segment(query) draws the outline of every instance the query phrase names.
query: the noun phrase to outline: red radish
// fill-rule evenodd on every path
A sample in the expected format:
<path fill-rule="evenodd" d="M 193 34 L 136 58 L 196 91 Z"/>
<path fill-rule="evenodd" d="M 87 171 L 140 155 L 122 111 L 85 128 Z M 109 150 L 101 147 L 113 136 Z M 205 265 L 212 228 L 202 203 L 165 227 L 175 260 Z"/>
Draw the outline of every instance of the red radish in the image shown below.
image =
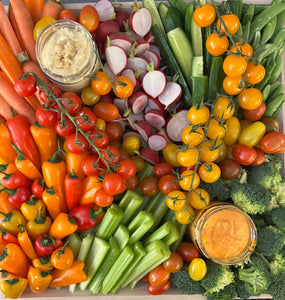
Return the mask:
<path fill-rule="evenodd" d="M 145 113 L 145 119 L 151 126 L 155 128 L 160 127 L 164 127 L 166 122 L 164 116 L 164 115 L 161 110 L 153 109 L 152 109 Z"/>
<path fill-rule="evenodd" d="M 100 98 L 100 102 L 106 102 L 113 103 L 114 99 L 114 97 L 112 93 L 109 93 L 105 95 L 101 95 Z"/>
<path fill-rule="evenodd" d="M 167 82 L 165 74 L 162 71 L 158 70 L 149 70 L 144 76 L 142 80 L 142 87 L 147 94 L 152 97 L 155 98 L 162 94 L 164 91 L 166 87 Z"/>
<path fill-rule="evenodd" d="M 152 128 L 150 124 L 146 121 L 142 120 L 143 121 L 136 121 L 134 124 L 135 130 L 137 130 L 142 137 L 146 143 L 149 137 L 152 133 Z"/>
<path fill-rule="evenodd" d="M 128 104 L 134 114 L 136 114 L 142 112 L 145 108 L 148 102 L 148 97 L 144 92 L 140 91 L 135 91 L 128 99 Z"/>
<path fill-rule="evenodd" d="M 141 57 L 129 57 L 128 59 L 127 68 L 129 68 L 136 72 L 140 71 L 139 78 L 142 79 L 144 75 L 145 75 L 147 70 L 148 62 L 147 60 Z"/>
<path fill-rule="evenodd" d="M 159 57 L 160 59 L 161 57 L 160 51 L 156 44 L 151 42 L 150 45 L 150 50 L 156 53 Z"/>
<path fill-rule="evenodd" d="M 113 73 L 116 75 L 117 75 L 122 72 L 125 68 L 127 64 L 128 58 L 125 51 L 121 47 L 117 46 L 107 46 L 107 47 L 105 50 L 106 62 L 107 60 L 108 65 Z"/>
<path fill-rule="evenodd" d="M 182 94 L 182 89 L 180 85 L 178 83 L 174 82 L 167 82 L 166 87 L 162 94 L 158 96 L 158 100 L 165 106 L 165 110 L 166 109 L 172 104 L 179 100 Z"/>
<path fill-rule="evenodd" d="M 123 99 L 119 98 L 115 98 L 113 102 L 114 105 L 118 108 L 119 112 L 123 114 L 127 111 L 128 107 L 128 103 L 127 98 Z"/>
<path fill-rule="evenodd" d="M 151 135 L 148 140 L 148 145 L 150 148 L 151 149 L 155 151 L 160 151 L 165 148 L 168 142 L 165 136 L 164 136 L 158 132 Z"/>
<path fill-rule="evenodd" d="M 174 142 L 182 142 L 182 132 L 188 125 L 189 127 L 189 122 L 187 118 L 187 116 L 188 110 L 182 110 L 169 117 L 171 118 L 167 121 L 166 128 L 166 132 L 169 138 Z"/>
<path fill-rule="evenodd" d="M 138 138 L 139 138 L 140 142 L 143 143 L 144 143 L 144 142 L 141 136 L 138 132 L 134 131 L 129 131 L 129 130 L 127 131 L 123 134 L 122 139 L 123 140 L 129 136 L 134 136 Z"/>
<path fill-rule="evenodd" d="M 108 0 L 99 0 L 95 5 L 95 7 L 99 15 L 100 20 L 101 22 L 104 21 L 113 19 L 115 15 L 115 11 L 113 6 L 111 2 Z"/>
<path fill-rule="evenodd" d="M 116 17 L 115 19 L 118 23 L 120 27 L 120 31 L 125 31 L 125 27 L 124 22 L 127 22 L 129 17 L 129 12 L 123 9 L 120 9 L 116 11 Z"/>
<path fill-rule="evenodd" d="M 131 79 L 132 82 L 134 86 L 134 90 L 139 87 L 140 82 L 135 73 L 132 69 L 128 68 L 127 68 L 123 70 L 121 74 L 122 76 L 126 76 L 130 79 Z"/>
<path fill-rule="evenodd" d="M 106 38 L 107 36 L 120 31 L 119 24 L 114 20 L 106 20 L 108 21 L 101 22 L 96 30 L 92 35 L 97 43 L 97 44 L 102 45 L 104 46 L 105 44 Z"/>
<path fill-rule="evenodd" d="M 140 151 L 140 156 L 145 160 L 150 163 L 155 165 L 159 163 L 160 161 L 158 152 L 153 150 L 149 148 L 141 148 Z"/>
<path fill-rule="evenodd" d="M 104 67 L 104 68 L 107 74 L 110 78 L 112 80 L 116 80 L 117 77 L 110 68 L 107 62 L 106 64 L 105 62 Z"/>
<path fill-rule="evenodd" d="M 157 109 L 161 111 L 161 112 L 165 114 L 165 112 L 166 112 L 164 108 L 165 108 L 163 104 L 161 104 L 161 102 L 156 98 L 149 97 L 149 100 L 147 105 L 145 109 L 145 113 L 152 109 Z"/>
<path fill-rule="evenodd" d="M 134 50 L 134 52 L 136 56 L 140 56 L 142 54 L 147 50 L 150 50 L 150 45 L 148 41 L 143 40 L 139 40 L 135 42 L 136 44 Z"/>
<path fill-rule="evenodd" d="M 152 16 L 148 8 L 142 7 L 132 13 L 129 18 L 128 22 L 131 29 L 132 30 L 138 35 L 142 37 L 143 37 L 150 31 L 152 24 Z"/>
<path fill-rule="evenodd" d="M 137 130 L 135 123 L 137 121 L 142 121 L 146 120 L 144 118 L 144 114 L 142 112 L 137 114 L 135 114 L 131 112 L 130 112 L 127 117 L 128 122 L 131 129 L 133 130 Z"/>
<path fill-rule="evenodd" d="M 120 32 L 115 32 L 117 33 L 113 33 L 110 37 L 110 45 L 113 46 L 118 46 L 122 48 L 127 53 L 129 53 L 131 49 L 132 45 L 132 43 L 129 37 L 125 34 Z"/>
<path fill-rule="evenodd" d="M 158 69 L 160 65 L 160 58 L 155 52 L 150 50 L 147 50 L 142 53 L 142 57 L 144 57 L 149 63 L 153 62 L 154 68 L 154 69 Z"/>

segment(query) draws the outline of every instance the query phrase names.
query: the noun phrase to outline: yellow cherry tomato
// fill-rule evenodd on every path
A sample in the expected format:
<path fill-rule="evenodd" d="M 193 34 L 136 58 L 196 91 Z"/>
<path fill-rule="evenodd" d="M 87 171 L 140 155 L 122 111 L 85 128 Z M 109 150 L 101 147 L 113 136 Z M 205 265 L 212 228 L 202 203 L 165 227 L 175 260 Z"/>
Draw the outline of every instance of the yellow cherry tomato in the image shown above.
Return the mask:
<path fill-rule="evenodd" d="M 188 125 L 182 132 L 182 139 L 183 143 L 192 147 L 197 146 L 203 141 L 204 135 L 204 131 L 202 128 L 197 125 L 198 126 Z"/>
<path fill-rule="evenodd" d="M 184 209 L 185 207 L 187 197 L 186 193 L 183 192 L 178 190 L 173 190 L 175 191 L 172 191 L 167 194 L 166 203 L 168 207 L 172 210 L 177 210 Z"/>
<path fill-rule="evenodd" d="M 202 161 L 211 162 L 209 161 L 214 161 L 219 157 L 219 153 L 220 151 L 219 146 L 217 146 L 215 141 L 213 140 L 206 140 L 203 144 L 201 149 L 200 156 L 200 160 Z"/>
<path fill-rule="evenodd" d="M 207 266 L 205 260 L 204 260 L 201 258 L 194 258 L 191 262 L 189 266 L 189 275 L 193 281 L 198 281 L 202 280 L 205 276 L 207 272 Z"/>
<path fill-rule="evenodd" d="M 190 188 L 194 189 L 198 187 L 200 183 L 200 178 L 198 174 L 192 170 L 186 170 L 182 172 L 180 176 L 181 176 L 181 180 L 178 181 L 179 185 L 183 190 L 188 191 L 190 190 Z"/>
<path fill-rule="evenodd" d="M 207 137 L 208 137 L 213 140 L 222 138 L 225 136 L 227 129 L 227 125 L 222 122 L 221 122 L 214 118 L 213 117 L 210 121 L 209 126 L 207 132 Z"/>
<path fill-rule="evenodd" d="M 263 100 L 262 95 L 262 93 L 256 88 L 246 88 L 248 89 L 244 89 L 238 96 L 238 102 L 241 108 L 248 110 L 252 110 L 258 108 L 261 104 Z"/>
<path fill-rule="evenodd" d="M 202 107 L 198 108 L 196 106 L 192 106 L 188 111 L 187 117 L 189 121 L 192 125 L 205 124 L 208 122 L 210 116 L 210 112 L 208 108 L 204 105 Z"/>
<path fill-rule="evenodd" d="M 84 88 L 81 93 L 81 98 L 82 102 L 86 105 L 91 106 L 95 105 L 100 99 L 100 95 L 99 95 L 94 91 L 93 90 L 91 86 Z"/>
<path fill-rule="evenodd" d="M 201 180 L 202 180 L 207 183 L 212 183 L 216 181 L 220 178 L 221 174 L 221 172 L 220 167 L 216 164 L 212 162 L 206 162 L 208 163 L 203 163 L 200 167 L 198 172 Z"/>
<path fill-rule="evenodd" d="M 179 146 L 173 143 L 168 143 L 164 149 L 162 151 L 163 156 L 164 160 L 172 165 L 172 166 L 177 167 L 181 167 L 181 165 L 179 161 L 178 160 Z"/>
<path fill-rule="evenodd" d="M 257 145 L 264 135 L 266 131 L 266 127 L 265 124 L 259 121 L 255 121 L 257 122 L 254 122 L 241 131 L 238 141 L 239 144 L 242 144 L 247 145 L 253 147 Z"/>
<path fill-rule="evenodd" d="M 187 225 L 188 224 L 193 220 L 195 213 L 194 214 L 194 210 L 189 204 L 186 209 L 175 210 L 175 217 L 177 221 L 181 224 Z"/>
<path fill-rule="evenodd" d="M 192 190 L 189 196 L 189 203 L 193 208 L 198 209 L 202 209 L 208 206 L 210 202 L 210 197 L 209 193 L 205 190 L 201 188 L 197 188 L 193 190 Z"/>
<path fill-rule="evenodd" d="M 237 118 L 233 116 L 226 121 L 227 130 L 224 137 L 223 138 L 224 141 L 227 146 L 232 145 L 238 140 L 241 131 L 241 127 L 240 122 Z"/>
<path fill-rule="evenodd" d="M 214 107 L 214 114 L 220 119 L 226 120 L 233 116 L 235 109 L 233 104 L 230 100 L 229 98 L 222 96 L 217 99 L 217 100 Z"/>
<path fill-rule="evenodd" d="M 179 162 L 181 166 L 188 167 L 194 166 L 197 163 L 199 154 L 199 150 L 195 148 L 189 148 L 187 149 L 180 149 L 180 150 L 177 155 L 178 162 Z"/>
<path fill-rule="evenodd" d="M 123 140 L 122 147 L 129 155 L 134 155 L 140 148 L 141 142 L 140 144 L 140 140 L 137 136 L 133 136 L 132 135 L 128 136 Z"/>
<path fill-rule="evenodd" d="M 33 31 L 33 36 L 35 41 L 37 40 L 43 30 L 44 29 L 50 24 L 56 21 L 56 19 L 52 17 L 48 16 L 46 16 L 38 21 L 35 25 Z"/>

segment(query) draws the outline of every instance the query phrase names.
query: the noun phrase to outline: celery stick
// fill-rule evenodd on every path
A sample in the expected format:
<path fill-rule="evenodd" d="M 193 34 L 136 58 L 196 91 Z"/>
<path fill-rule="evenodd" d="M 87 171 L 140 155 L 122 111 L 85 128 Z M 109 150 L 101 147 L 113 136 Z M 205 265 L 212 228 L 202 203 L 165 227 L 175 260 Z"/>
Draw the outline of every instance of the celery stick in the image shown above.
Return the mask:
<path fill-rule="evenodd" d="M 154 219 L 152 213 L 145 211 L 140 211 L 138 214 L 128 226 L 127 228 L 130 234 L 130 239 L 129 237 L 128 245 L 132 245 L 134 244 L 142 238 L 149 230 L 152 226 L 154 222 Z"/>
<path fill-rule="evenodd" d="M 120 224 L 117 229 L 113 236 L 118 244 L 121 250 L 126 246 L 129 240 L 129 232 L 125 226 L 121 224 Z"/>
<path fill-rule="evenodd" d="M 88 272 L 88 277 L 87 281 L 79 283 L 80 290 L 85 290 L 95 275 L 97 271 L 102 263 L 106 255 L 109 250 L 110 246 L 106 241 L 98 237 L 95 237 L 91 246 L 87 257 L 86 260 L 85 266 Z"/>
<path fill-rule="evenodd" d="M 81 243 L 81 239 L 78 234 L 79 233 L 75 232 L 67 237 L 66 242 L 68 242 L 68 246 L 72 251 L 74 255 L 74 257 L 77 257 L 78 253 L 80 249 Z"/>
<path fill-rule="evenodd" d="M 134 257 L 129 266 L 128 269 L 126 269 L 122 275 L 113 287 L 112 286 L 111 293 L 113 293 L 114 294 L 119 288 L 124 280 L 126 280 L 130 275 L 139 263 L 141 260 L 146 254 L 146 252 L 142 245 L 143 244 L 139 241 L 134 244 L 132 249 L 134 253 Z"/>
<path fill-rule="evenodd" d="M 113 235 L 121 221 L 123 217 L 123 212 L 121 208 L 117 205 L 116 204 L 112 204 L 107 210 L 107 211 L 96 233 L 96 236 L 101 238 L 107 240 Z"/>
<path fill-rule="evenodd" d="M 143 245 L 146 246 L 155 241 L 156 240 L 160 240 L 162 241 L 168 246 L 175 242 L 179 237 L 179 233 L 177 228 L 175 224 L 171 221 L 169 221 L 165 223 L 158 228 L 152 233 L 143 240 Z"/>
<path fill-rule="evenodd" d="M 182 240 L 184 236 L 188 225 L 182 224 L 178 222 L 175 223 L 179 233 L 179 237 L 175 242 L 170 245 L 170 250 L 173 251 L 177 251 L 177 249 Z"/>
<path fill-rule="evenodd" d="M 126 225 L 134 215 L 143 202 L 143 197 L 134 191 L 128 190 L 120 201 L 119 206 L 123 211 L 124 209 L 124 214 L 122 220 L 121 219 L 121 224 Z"/>
<path fill-rule="evenodd" d="M 110 237 L 109 242 L 110 248 L 104 260 L 90 283 L 89 288 L 89 290 L 93 293 L 97 293 L 100 291 L 101 285 L 104 279 L 112 267 L 116 260 L 119 256 L 121 252 L 121 250 L 115 239 L 116 238 Z"/>
<path fill-rule="evenodd" d="M 113 265 L 104 279 L 102 283 L 102 285 L 100 291 L 103 294 L 107 294 L 114 286 L 117 283 L 121 276 L 128 267 L 132 261 L 134 257 L 134 253 L 131 247 L 132 246 L 126 246 L 122 251 L 121 253 Z"/>
<path fill-rule="evenodd" d="M 151 270 L 158 265 L 166 260 L 170 257 L 171 252 L 164 242 L 163 242 L 159 240 L 156 240 L 150 244 L 145 248 L 146 252 L 146 254 L 140 261 L 129 276 L 122 282 L 121 287 L 125 287 L 131 283 L 132 283 L 132 287 L 133 286 L 144 276 Z"/>

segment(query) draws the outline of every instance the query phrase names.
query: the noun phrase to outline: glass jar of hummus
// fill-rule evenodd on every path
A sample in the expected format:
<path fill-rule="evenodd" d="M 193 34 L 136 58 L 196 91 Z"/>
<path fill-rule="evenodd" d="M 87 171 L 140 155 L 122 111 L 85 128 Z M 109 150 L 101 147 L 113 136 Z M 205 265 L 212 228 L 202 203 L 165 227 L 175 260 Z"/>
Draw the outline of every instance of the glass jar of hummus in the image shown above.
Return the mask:
<path fill-rule="evenodd" d="M 249 257 L 255 248 L 257 236 L 255 224 L 247 214 L 237 207 L 228 203 L 216 202 L 204 209 L 199 211 L 189 228 L 190 234 L 193 241 L 202 254 L 216 263 L 228 265 L 232 265 L 240 263 Z"/>
<path fill-rule="evenodd" d="M 64 91 L 78 92 L 84 88 L 90 85 L 91 78 L 99 68 L 99 62 L 97 58 L 97 47 L 91 35 L 83 26 L 76 22 L 69 20 L 59 20 L 50 24 L 43 30 L 36 43 L 36 54 L 40 67 L 49 79 Z"/>

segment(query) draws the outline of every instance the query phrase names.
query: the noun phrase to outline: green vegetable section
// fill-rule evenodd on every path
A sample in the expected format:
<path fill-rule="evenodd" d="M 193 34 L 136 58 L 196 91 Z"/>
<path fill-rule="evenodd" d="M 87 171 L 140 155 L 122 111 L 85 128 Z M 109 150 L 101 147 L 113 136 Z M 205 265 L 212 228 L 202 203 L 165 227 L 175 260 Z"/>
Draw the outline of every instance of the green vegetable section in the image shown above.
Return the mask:
<path fill-rule="evenodd" d="M 183 232 L 175 219 L 163 221 L 165 216 L 168 212 L 165 199 L 166 196 L 161 193 L 148 199 L 147 203 L 144 203 L 141 195 L 134 191 L 128 190 L 124 195 L 118 204 L 113 204 L 108 208 L 104 217 L 101 223 L 95 231 L 85 233 L 81 239 L 77 233 L 70 236 L 69 240 L 76 257 L 84 261 L 88 275 L 88 280 L 77 285 L 70 286 L 70 291 L 74 292 L 78 286 L 82 290 L 88 289 L 93 293 L 115 293 L 119 288 L 128 286 L 134 288 L 139 280 L 151 270 L 169 258 L 171 253 L 170 247 L 180 238 L 181 233 L 183 237 L 186 227 Z M 147 168 L 152 168 L 149 164 Z M 140 208 L 144 204 L 144 208 Z"/>

